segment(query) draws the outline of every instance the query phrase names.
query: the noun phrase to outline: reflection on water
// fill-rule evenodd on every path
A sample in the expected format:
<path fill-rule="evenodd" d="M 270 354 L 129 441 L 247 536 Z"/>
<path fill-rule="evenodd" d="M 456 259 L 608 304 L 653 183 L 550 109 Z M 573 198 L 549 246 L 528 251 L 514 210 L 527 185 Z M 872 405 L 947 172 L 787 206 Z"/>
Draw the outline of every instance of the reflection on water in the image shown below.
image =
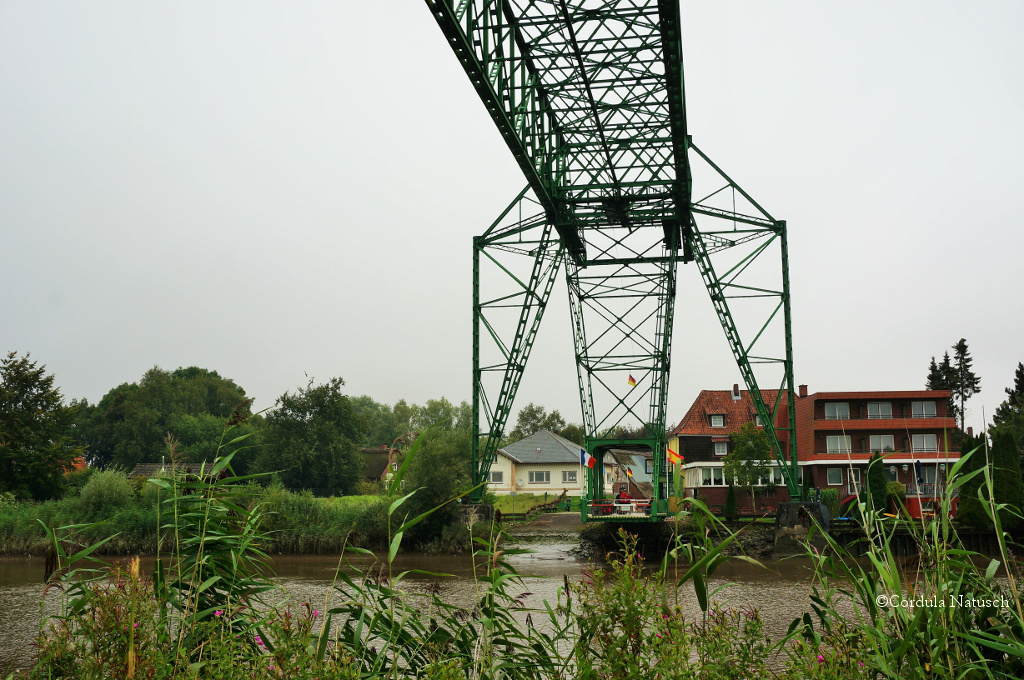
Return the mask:
<path fill-rule="evenodd" d="M 792 620 L 806 611 L 810 580 L 809 561 L 790 559 L 769 561 L 761 568 L 739 561 L 726 562 L 717 570 L 711 588 L 730 583 L 716 598 L 727 607 L 739 609 L 759 608 L 766 623 L 768 634 L 775 638 L 784 634 Z M 31 644 L 39 627 L 43 566 L 43 559 L 0 558 L 0 628 L 4 633 L 5 646 L 0 652 L 0 670 L 10 666 L 23 667 L 31 661 Z M 396 558 L 393 571 L 396 575 L 409 569 L 427 573 L 408 573 L 403 587 L 414 592 L 424 592 L 429 588 L 436 589 L 442 599 L 456 606 L 471 608 L 478 597 L 470 556 L 403 554 Z M 576 580 L 584 567 L 567 553 L 574 546 L 566 544 L 531 545 L 532 554 L 511 556 L 507 560 L 524 578 L 525 591 L 531 593 L 525 600 L 526 606 L 540 607 L 544 599 L 555 604 L 565 574 Z M 281 588 L 281 596 L 294 605 L 307 601 L 322 610 L 339 564 L 338 556 L 279 556 L 274 559 L 275 581 Z M 685 585 L 678 593 L 679 603 L 687 617 L 697 617 L 700 611 L 691 586 Z M 51 591 L 44 608 L 46 614 L 57 613 L 59 595 Z M 371 561 L 362 557 L 354 563 L 365 569 Z M 143 561 L 143 568 L 148 574 L 153 563 Z M 453 577 L 443 577 L 429 574 L 449 574 Z"/>

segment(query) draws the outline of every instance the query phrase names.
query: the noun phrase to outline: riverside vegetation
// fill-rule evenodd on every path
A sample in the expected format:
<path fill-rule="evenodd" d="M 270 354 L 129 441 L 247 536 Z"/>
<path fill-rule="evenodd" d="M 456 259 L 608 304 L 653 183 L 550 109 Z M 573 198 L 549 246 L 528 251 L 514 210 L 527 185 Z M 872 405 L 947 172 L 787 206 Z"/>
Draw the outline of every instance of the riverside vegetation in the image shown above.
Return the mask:
<path fill-rule="evenodd" d="M 524 606 L 523 583 L 503 558 L 518 551 L 501 549 L 497 533 L 476 540 L 477 603 L 468 609 L 453 606 L 434 594 L 414 595 L 402 590 L 408 572 L 396 573 L 391 567 L 406 535 L 438 511 L 407 512 L 416 490 L 404 491 L 401 482 L 418 446 L 418 440 L 385 490 L 387 549 L 375 566 L 360 573 L 342 560 L 326 602 L 285 604 L 266 577 L 267 511 L 248 494 L 248 479 L 231 473 L 232 454 L 217 458 L 212 471 L 227 471 L 227 477 L 152 479 L 168 553 L 149 576 L 140 572 L 138 559 L 121 566 L 96 565 L 88 560 L 113 538 L 69 550 L 68 535 L 84 527 L 46 530 L 58 559 L 45 596 L 61 598 L 60 614 L 41 623 L 37 664 L 23 675 L 30 678 L 268 678 L 323 679 L 392 678 L 653 679 L 782 678 L 1024 678 L 1024 622 L 1015 566 L 1002 537 L 1000 560 L 989 560 L 962 548 L 948 516 L 949 496 L 934 520 L 906 523 L 922 550 L 914 565 L 897 559 L 888 547 L 897 523 L 862 507 L 868 561 L 857 561 L 825 535 L 826 550 L 809 552 L 814 566 L 805 612 L 781 640 L 770 640 L 757 611 L 730 611 L 717 606 L 711 580 L 735 534 L 715 545 L 704 537 L 724 529 L 699 501 L 690 499 L 684 515 L 698 530 L 676 538 L 658 565 L 646 569 L 632 538 L 623 532 L 621 550 L 606 569 L 591 569 L 573 583 L 567 577 L 556 601 L 534 610 Z M 951 469 L 950 495 L 975 476 L 980 477 L 979 501 L 988 508 L 998 531 L 1006 510 L 988 499 L 992 481 L 987 467 L 962 476 L 959 462 Z M 701 610 L 696 618 L 684 618 L 678 597 L 692 589 Z M 345 554 L 369 555 L 366 549 L 348 547 Z M 1000 566 L 1009 566 L 1005 578 L 996 578 Z"/>

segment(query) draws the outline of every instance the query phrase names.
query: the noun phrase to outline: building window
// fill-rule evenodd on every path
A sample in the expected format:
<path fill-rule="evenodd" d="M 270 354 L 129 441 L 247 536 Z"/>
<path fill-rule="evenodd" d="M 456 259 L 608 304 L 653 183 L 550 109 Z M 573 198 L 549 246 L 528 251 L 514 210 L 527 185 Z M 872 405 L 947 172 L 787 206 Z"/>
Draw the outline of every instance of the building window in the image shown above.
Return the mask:
<path fill-rule="evenodd" d="M 827 484 L 830 486 L 838 486 L 842 485 L 842 468 L 827 468 Z"/>
<path fill-rule="evenodd" d="M 610 473 L 606 473 L 606 479 L 605 483 L 610 485 L 611 484 L 612 484 L 613 479 L 613 475 Z"/>
<path fill-rule="evenodd" d="M 923 401 L 919 402 L 912 402 L 912 418 L 932 418 L 936 417 L 936 404 L 932 401 Z"/>
<path fill-rule="evenodd" d="M 867 403 L 867 413 L 869 419 L 892 419 L 892 407 L 890 402 L 880 402 L 878 403 Z"/>
<path fill-rule="evenodd" d="M 701 482 L 702 486 L 710 486 L 712 481 L 711 469 L 706 467 L 701 469 L 702 477 Z"/>
<path fill-rule="evenodd" d="M 503 471 L 490 471 L 490 483 L 495 484 L 503 484 Z"/>
<path fill-rule="evenodd" d="M 850 418 L 849 403 L 825 403 L 825 420 L 845 420 Z"/>
<path fill-rule="evenodd" d="M 650 459 L 645 459 L 644 464 L 645 474 L 653 474 L 653 461 Z"/>
<path fill-rule="evenodd" d="M 912 437 L 912 442 L 913 452 L 936 452 L 938 451 L 936 434 L 914 434 Z"/>
<path fill-rule="evenodd" d="M 721 414 L 710 415 L 710 423 L 711 427 L 721 428 L 725 426 L 725 416 Z"/>
<path fill-rule="evenodd" d="M 753 421 L 756 427 L 763 427 L 763 426 L 760 415 L 755 413 L 753 416 Z"/>
<path fill-rule="evenodd" d="M 849 454 L 851 451 L 851 438 L 848 436 L 826 436 L 826 452 L 830 454 Z"/>
<path fill-rule="evenodd" d="M 569 471 L 562 471 L 562 482 L 565 483 L 573 483 L 573 484 L 577 482 L 577 470 L 571 470 Z"/>
<path fill-rule="evenodd" d="M 712 469 L 713 484 L 719 486 L 724 485 L 724 479 L 723 472 L 722 468 L 717 467 Z"/>
<path fill-rule="evenodd" d="M 529 483 L 550 483 L 550 471 L 529 471 Z"/>
<path fill-rule="evenodd" d="M 849 489 L 849 493 L 854 494 L 858 494 L 861 487 L 861 470 L 855 468 L 850 470 L 851 474 Z"/>
<path fill-rule="evenodd" d="M 896 466 L 890 466 L 886 468 L 887 481 L 898 481 L 898 474 Z"/>
<path fill-rule="evenodd" d="M 870 435 L 869 442 L 869 448 L 871 452 L 879 452 L 881 453 L 894 451 L 894 435 Z"/>
<path fill-rule="evenodd" d="M 727 455 L 728 451 L 728 442 L 714 442 L 714 454 L 717 456 L 723 456 Z"/>

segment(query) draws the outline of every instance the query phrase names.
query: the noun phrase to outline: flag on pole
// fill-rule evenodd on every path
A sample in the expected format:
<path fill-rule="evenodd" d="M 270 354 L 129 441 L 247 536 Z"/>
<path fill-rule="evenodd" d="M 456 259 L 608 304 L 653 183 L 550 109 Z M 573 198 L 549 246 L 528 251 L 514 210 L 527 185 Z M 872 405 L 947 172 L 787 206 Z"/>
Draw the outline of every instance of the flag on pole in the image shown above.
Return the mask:
<path fill-rule="evenodd" d="M 667 448 L 667 455 L 669 462 L 674 464 L 678 464 L 683 463 L 684 457 L 679 454 L 671 449 L 672 448 Z"/>
<path fill-rule="evenodd" d="M 581 465 L 585 466 L 588 468 L 593 469 L 597 460 L 592 456 L 585 450 L 581 449 Z"/>
<path fill-rule="evenodd" d="M 628 385 L 632 387 L 636 385 L 636 381 L 632 375 L 630 374 L 627 381 Z"/>
<path fill-rule="evenodd" d="M 627 465 L 626 469 L 626 473 L 628 477 L 632 479 L 633 478 L 633 474 L 630 468 Z"/>

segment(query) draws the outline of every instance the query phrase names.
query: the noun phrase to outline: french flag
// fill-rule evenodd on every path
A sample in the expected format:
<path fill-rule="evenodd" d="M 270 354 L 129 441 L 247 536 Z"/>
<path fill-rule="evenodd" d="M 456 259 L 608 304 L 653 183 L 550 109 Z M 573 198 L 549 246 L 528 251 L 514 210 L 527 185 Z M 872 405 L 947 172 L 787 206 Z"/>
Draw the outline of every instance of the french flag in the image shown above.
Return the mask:
<path fill-rule="evenodd" d="M 596 459 L 592 456 L 585 450 L 581 449 L 581 465 L 585 466 L 589 468 L 593 469 L 595 465 Z"/>

